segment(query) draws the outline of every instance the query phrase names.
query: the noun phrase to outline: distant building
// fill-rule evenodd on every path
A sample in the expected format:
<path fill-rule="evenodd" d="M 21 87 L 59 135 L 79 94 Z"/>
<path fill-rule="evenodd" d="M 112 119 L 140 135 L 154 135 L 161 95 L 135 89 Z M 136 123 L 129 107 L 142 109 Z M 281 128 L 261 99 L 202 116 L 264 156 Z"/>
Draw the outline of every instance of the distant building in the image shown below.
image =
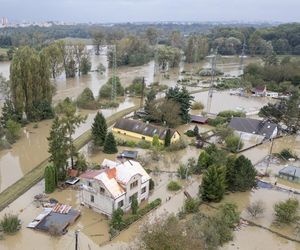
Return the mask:
<path fill-rule="evenodd" d="M 117 133 L 133 137 L 139 139 L 145 140 L 151 142 L 152 142 L 154 135 L 158 135 L 160 142 L 163 143 L 167 130 L 167 128 L 162 127 L 142 122 L 137 120 L 125 119 L 121 119 L 117 121 L 112 129 L 115 133 Z M 172 129 L 171 130 L 171 143 L 175 143 L 176 142 L 180 139 L 180 135 L 176 130 Z"/>
<path fill-rule="evenodd" d="M 266 94 L 267 97 L 271 97 L 274 98 L 275 96 L 275 98 L 279 96 L 279 93 L 277 92 L 271 92 L 267 91 Z"/>
<path fill-rule="evenodd" d="M 259 96 L 263 97 L 266 96 L 267 92 L 267 90 L 266 86 L 258 86 L 252 89 L 252 94 L 256 95 L 254 96 Z"/>
<path fill-rule="evenodd" d="M 254 119 L 247 118 L 233 117 L 230 122 L 228 126 L 233 129 L 234 129 L 237 134 L 242 136 L 244 138 L 242 139 L 250 140 L 254 139 L 256 142 L 260 142 L 266 139 L 268 139 L 275 138 L 278 134 L 278 125 L 274 123 L 271 122 Z"/>
<path fill-rule="evenodd" d="M 99 170 L 89 170 L 82 174 L 80 177 L 82 185 L 81 198 L 82 203 L 92 208 L 97 212 L 102 213 L 108 216 L 111 216 L 114 210 L 120 208 L 125 211 L 129 210 L 131 207 L 131 203 L 134 196 L 137 198 L 139 204 L 143 201 L 148 199 L 149 193 L 149 182 L 151 178 L 140 164 L 139 162 L 130 160 L 120 163 L 105 159 L 102 164 L 103 169 Z"/>
<path fill-rule="evenodd" d="M 290 181 L 296 182 L 300 182 L 300 169 L 299 167 L 291 166 L 287 166 L 285 167 L 279 171 L 279 177 Z"/>

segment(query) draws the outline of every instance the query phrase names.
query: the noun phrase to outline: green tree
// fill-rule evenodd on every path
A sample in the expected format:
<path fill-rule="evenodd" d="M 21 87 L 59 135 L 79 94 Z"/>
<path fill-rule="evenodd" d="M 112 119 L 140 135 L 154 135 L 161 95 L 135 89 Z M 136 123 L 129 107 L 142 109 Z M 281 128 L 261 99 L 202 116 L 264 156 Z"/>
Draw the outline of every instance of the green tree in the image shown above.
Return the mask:
<path fill-rule="evenodd" d="M 6 138 L 9 143 L 14 143 L 20 136 L 21 125 L 18 123 L 14 121 L 9 119 L 6 123 L 6 135 L 5 133 Z"/>
<path fill-rule="evenodd" d="M 220 202 L 223 197 L 224 196 L 226 187 L 225 182 L 225 167 L 210 166 L 205 173 L 204 173 L 200 190 L 201 197 L 204 201 L 213 202 Z"/>
<path fill-rule="evenodd" d="M 295 199 L 288 199 L 288 200 L 276 203 L 274 206 L 275 216 L 277 221 L 281 223 L 285 223 L 288 224 L 294 222 L 296 218 L 298 218 L 299 201 Z"/>
<path fill-rule="evenodd" d="M 206 151 L 202 151 L 199 156 L 198 159 L 197 165 L 197 169 L 196 173 L 200 174 L 201 173 L 205 170 L 207 170 L 210 165 L 211 165 L 212 161 L 209 154 Z"/>
<path fill-rule="evenodd" d="M 84 155 L 82 154 L 78 154 L 75 165 L 75 168 L 81 172 L 85 172 L 86 171 L 88 166 Z"/>
<path fill-rule="evenodd" d="M 138 205 L 138 201 L 136 196 L 133 196 L 131 203 L 131 208 L 132 214 L 137 214 L 139 206 Z"/>
<path fill-rule="evenodd" d="M 199 134 L 199 129 L 197 125 L 196 124 L 193 130 L 195 136 L 198 136 Z"/>
<path fill-rule="evenodd" d="M 67 152 L 68 152 L 67 138 L 66 137 L 65 130 L 58 117 L 56 117 L 53 121 L 49 136 L 47 139 L 49 144 L 49 148 L 48 151 L 50 154 L 50 163 L 51 161 L 56 170 L 56 178 L 60 181 L 64 181 L 66 176 L 66 165 L 68 156 Z"/>
<path fill-rule="evenodd" d="M 187 213 L 194 213 L 198 211 L 199 207 L 199 201 L 196 199 L 191 198 L 187 198 L 185 201 L 184 206 L 184 212 Z"/>
<path fill-rule="evenodd" d="M 94 123 L 92 125 L 92 139 L 95 146 L 99 146 L 99 147 L 104 145 L 105 140 L 107 133 L 107 126 L 106 121 L 102 113 L 98 112 L 97 113 L 94 119 Z"/>
<path fill-rule="evenodd" d="M 59 42 L 54 42 L 44 49 L 49 59 L 50 66 L 51 70 L 51 74 L 53 79 L 60 75 L 63 69 L 63 57 L 62 52 L 59 46 Z"/>
<path fill-rule="evenodd" d="M 256 182 L 255 178 L 257 173 L 255 169 L 250 160 L 245 157 L 246 156 L 241 155 L 236 159 L 234 161 L 232 157 L 227 163 L 226 169 L 227 185 L 229 190 L 232 191 L 245 191 L 250 190 L 254 187 L 256 186 Z"/>
<path fill-rule="evenodd" d="M 151 108 L 156 97 L 156 92 L 152 89 L 147 93 L 146 97 L 145 106 L 144 108 L 147 113 L 149 113 L 149 111 Z"/>
<path fill-rule="evenodd" d="M 56 185 L 55 184 L 55 178 L 54 173 L 55 175 L 54 168 L 52 165 L 48 165 L 45 169 L 44 175 L 45 181 L 45 192 L 48 193 L 52 193 L 55 189 Z"/>
<path fill-rule="evenodd" d="M 166 134 L 164 140 L 164 145 L 165 147 L 169 147 L 171 143 L 171 130 L 169 129 L 167 129 Z"/>
<path fill-rule="evenodd" d="M 158 47 L 157 52 L 156 51 L 158 63 L 162 71 L 166 71 L 169 67 L 170 68 L 178 67 L 181 59 L 181 54 L 179 49 L 177 48 L 172 47 L 168 46 L 161 46 L 163 47 Z"/>
<path fill-rule="evenodd" d="M 113 77 L 110 77 L 106 84 L 101 87 L 99 93 L 99 97 L 102 98 L 111 98 L 112 94 L 112 91 Z M 117 75 L 116 78 L 116 96 L 124 96 L 124 89 L 121 84 L 120 79 Z"/>
<path fill-rule="evenodd" d="M 80 60 L 80 71 L 82 74 L 83 75 L 89 74 L 87 73 L 90 72 L 92 66 L 90 58 L 88 55 L 84 55 Z"/>
<path fill-rule="evenodd" d="M 17 215 L 9 214 L 5 214 L 2 220 L 0 221 L 0 225 L 5 233 L 9 234 L 13 234 L 20 230 L 21 226 L 21 222 Z"/>
<path fill-rule="evenodd" d="M 28 120 L 38 119 L 38 117 L 35 117 L 35 108 L 40 102 L 45 101 L 51 104 L 52 98 L 52 87 L 50 81 L 50 65 L 47 56 L 43 51 L 39 53 L 33 49 L 28 47 L 24 47 L 17 50 L 11 64 L 10 73 L 10 87 L 12 100 L 17 113 L 22 114 L 25 112 Z"/>
<path fill-rule="evenodd" d="M 119 209 L 114 210 L 112 216 L 112 220 L 111 218 L 110 224 L 114 229 L 118 230 L 122 230 L 124 226 L 123 216 L 124 212 L 123 211 L 121 208 L 117 208 Z"/>
<path fill-rule="evenodd" d="M 191 101 L 195 98 L 191 95 L 190 95 L 186 88 L 184 87 L 181 89 L 177 86 L 173 88 L 169 88 L 167 93 L 166 94 L 166 98 L 172 100 L 180 105 L 180 114 L 182 121 L 182 122 L 186 123 L 190 121 L 189 110 L 190 112 L 191 105 Z"/>
<path fill-rule="evenodd" d="M 60 123 L 63 129 L 65 136 L 66 143 L 68 151 L 68 154 L 71 159 L 71 163 L 72 169 L 74 166 L 74 159 L 77 155 L 76 149 L 74 145 L 74 142 L 72 136 L 75 132 L 75 129 L 80 126 L 80 124 L 84 122 L 86 119 L 86 115 L 84 118 L 81 114 L 76 114 L 76 107 L 74 103 L 68 98 L 66 98 L 63 102 L 59 103 L 57 109 L 59 112 L 61 117 L 60 118 Z"/>
<path fill-rule="evenodd" d="M 98 103 L 95 100 L 93 93 L 90 88 L 85 88 L 81 94 L 78 97 L 76 101 L 78 107 L 85 109 L 94 109 L 99 107 Z"/>
<path fill-rule="evenodd" d="M 105 33 L 101 30 L 97 30 L 93 32 L 92 31 L 93 43 L 95 51 L 96 56 L 97 55 L 100 55 L 101 50 L 101 46 L 103 46 L 105 42 Z"/>
<path fill-rule="evenodd" d="M 161 146 L 160 145 L 159 137 L 156 133 L 153 137 L 152 142 L 152 146 L 157 148 L 157 147 Z"/>
<path fill-rule="evenodd" d="M 2 114 L 0 118 L 1 123 L 3 127 L 6 127 L 6 124 L 8 120 L 11 120 L 16 122 L 20 122 L 22 117 L 21 116 L 20 114 L 17 114 L 16 109 L 15 111 L 14 105 L 11 100 L 7 99 L 6 99 L 3 105 L 2 110 Z"/>
<path fill-rule="evenodd" d="M 117 153 L 118 151 L 116 144 L 115 138 L 112 132 L 109 132 L 106 137 L 103 150 L 104 153 L 111 154 Z"/>

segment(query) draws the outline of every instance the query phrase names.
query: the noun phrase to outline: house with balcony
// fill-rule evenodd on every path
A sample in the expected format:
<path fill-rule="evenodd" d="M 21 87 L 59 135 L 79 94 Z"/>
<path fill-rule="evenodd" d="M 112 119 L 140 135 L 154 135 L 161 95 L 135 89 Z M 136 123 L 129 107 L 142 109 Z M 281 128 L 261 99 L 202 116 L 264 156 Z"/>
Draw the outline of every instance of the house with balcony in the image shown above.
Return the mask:
<path fill-rule="evenodd" d="M 124 211 L 128 211 L 131 207 L 132 197 L 136 197 L 139 204 L 149 198 L 149 187 L 150 177 L 138 161 L 128 160 L 124 162 L 116 162 L 105 159 L 102 163 L 102 168 L 99 170 L 88 170 L 80 176 L 81 182 L 81 203 L 84 205 L 89 207 L 97 212 L 104 214 L 110 217 L 115 209 L 121 208 Z"/>

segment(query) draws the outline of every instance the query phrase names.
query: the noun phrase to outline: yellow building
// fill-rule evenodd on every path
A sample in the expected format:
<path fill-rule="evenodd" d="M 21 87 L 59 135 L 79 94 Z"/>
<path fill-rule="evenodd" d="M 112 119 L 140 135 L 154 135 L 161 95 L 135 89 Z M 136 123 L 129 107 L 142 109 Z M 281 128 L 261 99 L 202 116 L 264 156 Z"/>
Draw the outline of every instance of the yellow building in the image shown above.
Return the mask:
<path fill-rule="evenodd" d="M 113 132 L 118 133 L 124 135 L 130 136 L 137 139 L 145 140 L 151 142 L 152 142 L 154 135 L 158 135 L 159 139 L 161 143 L 164 143 L 164 139 L 167 131 L 169 129 L 162 127 L 142 122 L 137 120 L 125 119 L 121 119 L 116 122 L 116 123 L 112 129 Z M 174 143 L 180 140 L 180 135 L 177 130 L 171 129 L 171 143 Z"/>

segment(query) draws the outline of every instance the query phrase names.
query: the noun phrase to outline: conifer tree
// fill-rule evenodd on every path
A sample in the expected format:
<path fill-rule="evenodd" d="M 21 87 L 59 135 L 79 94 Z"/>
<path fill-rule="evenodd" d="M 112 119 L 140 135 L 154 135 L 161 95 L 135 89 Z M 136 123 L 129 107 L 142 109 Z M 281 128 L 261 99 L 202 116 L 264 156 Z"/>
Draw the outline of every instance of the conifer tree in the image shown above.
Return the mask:
<path fill-rule="evenodd" d="M 65 168 L 68 156 L 67 153 L 68 149 L 67 144 L 67 140 L 64 128 L 60 122 L 58 117 L 56 117 L 53 122 L 50 133 L 50 136 L 47 138 L 49 142 L 49 147 L 48 151 L 50 154 L 50 160 L 53 164 L 53 165 L 56 169 L 55 174 L 57 175 L 56 180 L 59 181 L 57 180 L 63 181 L 65 178 L 66 174 L 66 170 Z"/>
<path fill-rule="evenodd" d="M 203 176 L 202 183 L 200 190 L 201 198 L 205 201 L 214 202 L 218 202 L 223 198 L 225 191 L 226 187 L 225 182 L 225 168 L 223 167 L 214 166 L 210 166 Z"/>
<path fill-rule="evenodd" d="M 109 132 L 106 137 L 103 150 L 104 153 L 111 154 L 117 153 L 118 151 L 116 144 L 116 142 L 114 136 L 112 132 Z"/>
<path fill-rule="evenodd" d="M 169 128 L 166 133 L 164 141 L 164 145 L 165 147 L 169 147 L 171 143 L 171 131 Z"/>
<path fill-rule="evenodd" d="M 92 125 L 92 139 L 93 141 L 95 146 L 103 146 L 104 144 L 107 133 L 107 126 L 106 121 L 102 113 L 98 112 L 97 113 L 95 117 L 94 122 Z"/>
<path fill-rule="evenodd" d="M 52 193 L 55 189 L 55 171 L 53 166 L 52 165 L 48 165 L 45 169 L 44 175 L 45 179 L 45 192 L 48 193 Z"/>
<path fill-rule="evenodd" d="M 199 129 L 197 125 L 196 124 L 193 130 L 195 136 L 198 136 L 199 134 Z"/>

